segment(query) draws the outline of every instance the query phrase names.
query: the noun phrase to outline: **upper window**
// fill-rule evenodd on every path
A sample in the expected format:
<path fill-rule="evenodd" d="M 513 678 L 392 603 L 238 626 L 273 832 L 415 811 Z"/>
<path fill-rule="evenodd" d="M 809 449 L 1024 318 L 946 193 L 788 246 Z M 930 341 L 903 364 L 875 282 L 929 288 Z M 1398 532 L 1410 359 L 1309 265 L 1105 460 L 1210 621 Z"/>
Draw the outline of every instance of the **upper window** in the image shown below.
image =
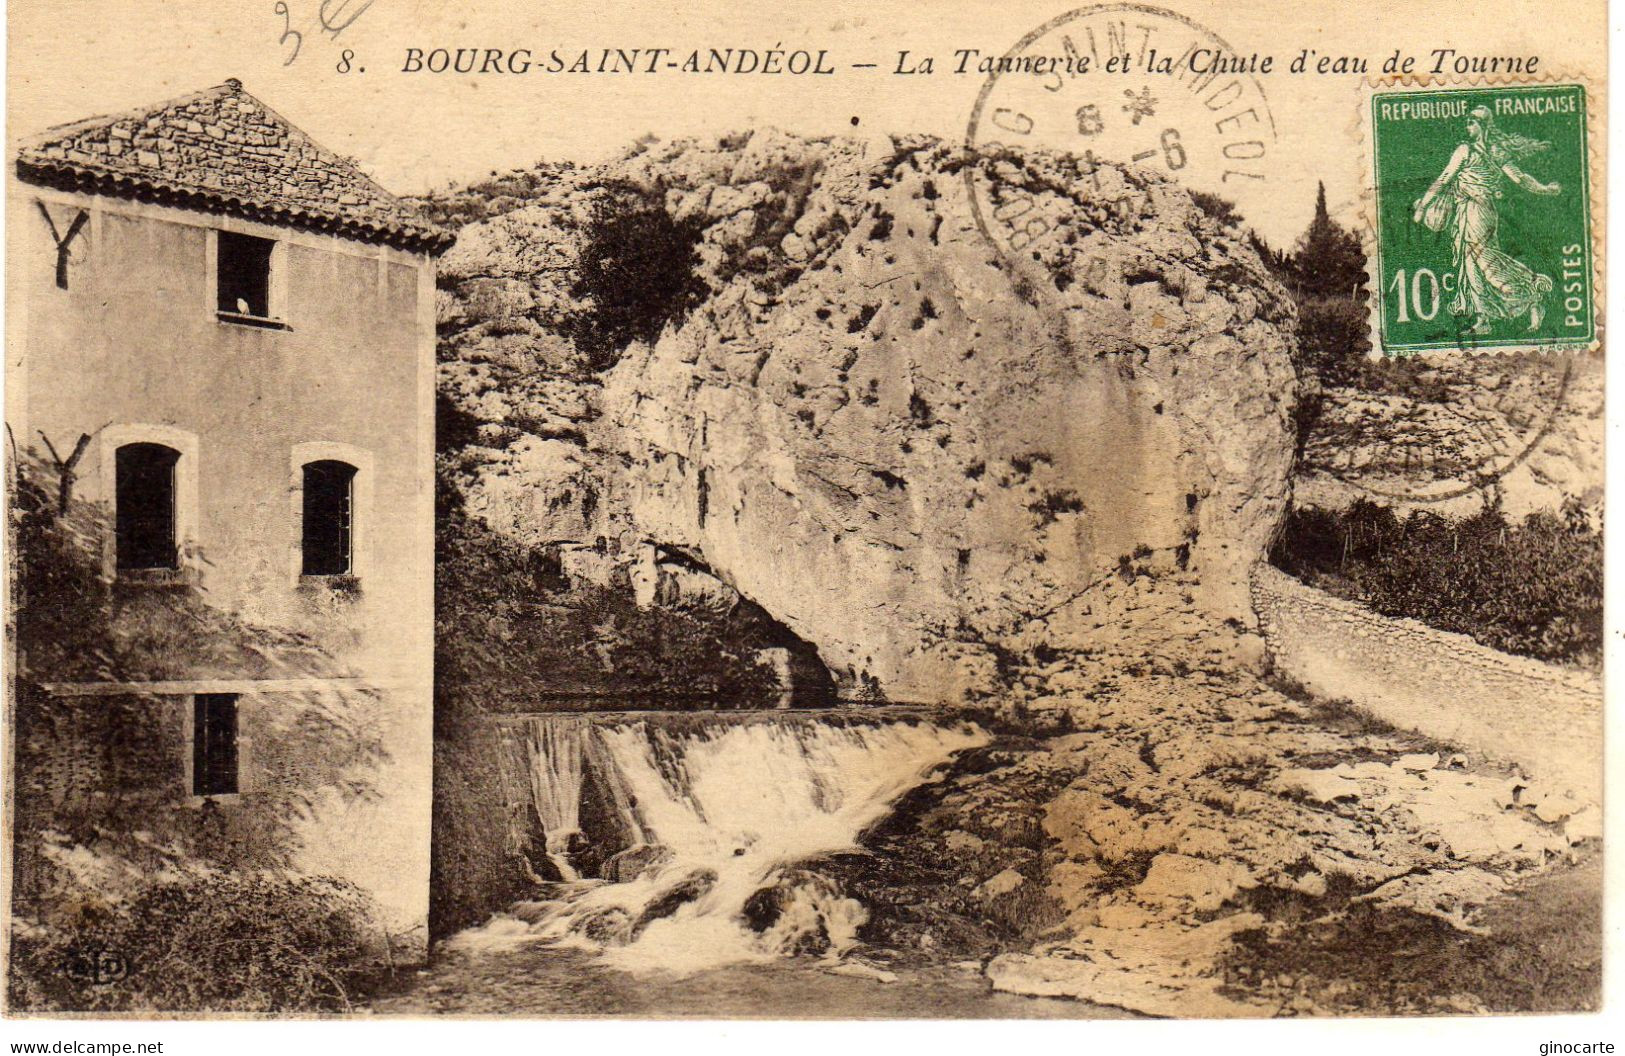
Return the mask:
<path fill-rule="evenodd" d="M 134 443 L 118 447 L 116 454 L 116 567 L 121 570 L 177 569 L 176 510 L 176 467 L 181 453 L 167 446 L 151 443 Z"/>
<path fill-rule="evenodd" d="M 272 258 L 275 241 L 221 230 L 218 234 L 217 271 L 217 306 L 220 313 L 244 322 L 267 321 L 271 320 Z"/>
<path fill-rule="evenodd" d="M 353 573 L 352 548 L 355 467 L 341 461 L 321 460 L 303 466 L 303 493 L 302 574 L 307 575 L 349 575 Z"/>

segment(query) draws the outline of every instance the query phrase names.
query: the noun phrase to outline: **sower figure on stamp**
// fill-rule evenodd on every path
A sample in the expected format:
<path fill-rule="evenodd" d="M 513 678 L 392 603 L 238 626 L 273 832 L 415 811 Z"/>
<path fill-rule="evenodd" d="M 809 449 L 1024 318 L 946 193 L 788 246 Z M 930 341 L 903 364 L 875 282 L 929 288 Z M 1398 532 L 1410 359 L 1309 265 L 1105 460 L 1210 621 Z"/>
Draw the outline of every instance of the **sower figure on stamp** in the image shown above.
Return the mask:
<path fill-rule="evenodd" d="M 1531 193 L 1550 196 L 1562 193 L 1559 182 L 1543 183 L 1521 170 L 1515 162 L 1529 155 L 1548 149 L 1550 143 L 1499 130 L 1488 107 L 1478 106 L 1469 111 L 1467 126 L 1468 141 L 1458 145 L 1444 171 L 1413 205 L 1413 220 L 1434 231 L 1450 229 L 1456 288 L 1448 307 L 1452 315 L 1472 315 L 1471 334 L 1487 334 L 1493 321 L 1529 315 L 1529 331 L 1537 330 L 1545 313 L 1545 300 L 1553 288 L 1553 280 L 1499 250 L 1497 234 L 1499 215 L 1495 201 L 1503 197 L 1503 179 Z"/>

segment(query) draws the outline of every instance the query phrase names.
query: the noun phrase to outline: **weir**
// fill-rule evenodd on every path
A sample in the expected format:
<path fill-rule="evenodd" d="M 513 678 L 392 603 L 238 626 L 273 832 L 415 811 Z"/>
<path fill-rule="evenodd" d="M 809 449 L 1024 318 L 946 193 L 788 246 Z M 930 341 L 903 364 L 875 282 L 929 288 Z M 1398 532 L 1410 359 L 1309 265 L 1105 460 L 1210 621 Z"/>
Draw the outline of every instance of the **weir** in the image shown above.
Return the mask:
<path fill-rule="evenodd" d="M 606 961 L 634 970 L 687 971 L 808 951 L 836 958 L 855 945 L 867 911 L 804 863 L 856 847 L 864 831 L 886 816 L 899 797 L 933 777 L 958 751 L 988 743 L 988 734 L 970 723 L 928 721 L 918 707 L 799 711 L 637 712 L 507 715 L 498 719 L 503 791 L 508 798 L 509 848 L 529 861 L 541 895 L 452 940 L 463 946 L 541 940 L 596 950 Z"/>

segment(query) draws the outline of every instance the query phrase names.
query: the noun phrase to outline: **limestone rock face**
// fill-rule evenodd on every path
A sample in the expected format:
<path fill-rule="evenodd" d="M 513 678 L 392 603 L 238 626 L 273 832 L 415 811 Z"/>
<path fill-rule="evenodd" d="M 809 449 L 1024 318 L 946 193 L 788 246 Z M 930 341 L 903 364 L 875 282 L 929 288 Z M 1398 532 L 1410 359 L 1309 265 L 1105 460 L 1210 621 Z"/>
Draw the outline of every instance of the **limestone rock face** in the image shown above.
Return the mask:
<path fill-rule="evenodd" d="M 819 647 L 826 664 L 854 682 L 876 681 L 893 698 L 948 699 L 989 689 L 999 651 L 1017 629 L 1052 616 L 1129 558 L 1155 556 L 1199 570 L 1213 612 L 1242 618 L 1244 568 L 1261 553 L 1287 493 L 1293 384 L 1281 300 L 1235 232 L 1220 230 L 1174 185 L 1150 184 L 1134 222 L 1116 226 L 1079 206 L 1071 229 L 1058 232 L 1048 288 L 1027 288 L 972 222 L 964 160 L 946 146 L 924 145 L 880 159 L 825 147 L 821 166 L 806 163 L 807 143 L 757 136 L 737 159 L 731 179 L 747 188 L 786 170 L 814 171 L 814 184 L 779 252 L 805 264 L 781 290 L 737 282 L 652 346 L 635 346 L 607 378 L 604 441 L 629 455 L 625 491 L 633 519 L 645 532 L 696 547 L 746 593 Z M 1089 200 L 1058 159 L 1037 157 L 972 181 L 1035 179 Z M 715 190 L 709 208 L 748 203 Z M 1063 643 L 1070 629 L 1062 620 L 1051 636 Z"/>
<path fill-rule="evenodd" d="M 1600 524 L 1604 449 L 1604 365 L 1601 355 L 1456 355 L 1368 367 L 1363 384 L 1328 385 L 1319 395 L 1316 422 L 1296 470 L 1294 493 L 1297 505 L 1341 509 L 1362 498 L 1395 508 L 1401 516 L 1416 510 L 1451 516 L 1468 516 L 1496 501 L 1513 522 L 1537 511 L 1556 512 L 1574 500 Z"/>
<path fill-rule="evenodd" d="M 476 506 L 522 534 L 544 521 L 547 533 L 626 536 L 699 555 L 712 571 L 813 645 L 848 690 L 874 689 L 893 699 L 957 699 L 997 692 L 1015 654 L 1068 646 L 1095 626 L 1090 592 L 1134 563 L 1194 572 L 1199 605 L 1215 617 L 1250 621 L 1245 569 L 1262 554 L 1287 497 L 1296 380 L 1289 362 L 1291 309 L 1238 230 L 1215 221 L 1178 186 L 1106 166 L 1086 175 L 1070 157 L 979 157 L 929 139 L 875 146 L 757 133 L 745 140 L 655 146 L 589 173 L 568 174 L 578 188 L 620 182 L 661 194 L 671 216 L 703 229 L 697 257 L 709 294 L 655 340 L 631 344 L 611 369 L 578 386 L 593 410 L 569 423 L 568 401 L 536 378 L 569 357 L 555 325 L 570 254 L 578 251 L 583 207 L 565 192 L 470 228 L 448 260 L 465 312 L 477 292 L 515 320 L 443 366 L 443 387 L 477 418 L 527 419 L 547 442 L 511 445 L 475 473 Z M 1013 187 L 1062 220 L 1015 267 L 974 224 L 970 195 L 995 203 Z"/>

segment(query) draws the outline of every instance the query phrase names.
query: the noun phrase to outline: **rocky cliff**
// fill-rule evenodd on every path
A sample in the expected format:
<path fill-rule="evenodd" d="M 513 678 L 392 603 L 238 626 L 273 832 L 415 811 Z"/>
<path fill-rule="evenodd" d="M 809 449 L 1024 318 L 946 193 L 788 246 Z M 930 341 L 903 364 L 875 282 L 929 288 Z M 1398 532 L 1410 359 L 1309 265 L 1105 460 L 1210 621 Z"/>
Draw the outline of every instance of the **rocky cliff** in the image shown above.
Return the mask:
<path fill-rule="evenodd" d="M 926 138 L 875 146 L 766 134 L 648 146 L 598 168 L 540 168 L 477 202 L 479 214 L 442 263 L 442 392 L 471 428 L 454 466 L 469 511 L 503 533 L 559 551 L 566 571 L 589 577 L 618 564 L 651 596 L 720 579 L 812 644 L 845 690 L 906 699 L 976 698 L 1001 690 L 1024 655 L 1079 646 L 1104 619 L 1091 610 L 1094 587 L 1137 566 L 1185 572 L 1201 612 L 1247 621 L 1246 570 L 1262 551 L 1284 505 L 1293 450 L 1290 308 L 1238 231 L 1213 218 L 1176 185 L 1047 155 L 983 159 Z M 968 195 L 1019 186 L 1061 221 L 1018 274 L 975 225 Z M 631 213 L 648 242 L 604 246 L 617 209 Z M 471 206 L 467 196 L 428 203 L 451 218 Z M 660 271 L 648 272 L 648 252 L 665 253 Z"/>
<path fill-rule="evenodd" d="M 1361 498 L 1397 508 L 1401 514 L 1421 510 L 1443 515 L 1467 516 L 1496 501 L 1514 522 L 1535 511 L 1560 511 L 1567 501 L 1577 501 L 1599 523 L 1603 503 L 1604 365 L 1601 354 L 1457 354 L 1406 362 L 1367 364 L 1354 379 L 1326 386 L 1313 397 L 1316 411 L 1296 473 L 1294 496 L 1298 505 L 1340 509 Z"/>

